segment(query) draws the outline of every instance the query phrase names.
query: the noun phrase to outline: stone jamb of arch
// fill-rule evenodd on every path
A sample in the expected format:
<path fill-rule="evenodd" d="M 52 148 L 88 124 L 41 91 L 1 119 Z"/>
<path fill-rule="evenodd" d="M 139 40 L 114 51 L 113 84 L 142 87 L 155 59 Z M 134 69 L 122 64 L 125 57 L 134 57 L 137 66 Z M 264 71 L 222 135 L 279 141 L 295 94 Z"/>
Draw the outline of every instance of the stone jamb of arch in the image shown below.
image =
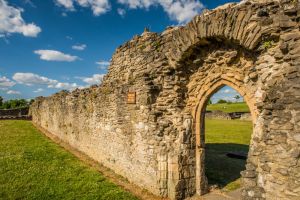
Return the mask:
<path fill-rule="evenodd" d="M 242 95 L 250 110 L 252 118 L 253 125 L 254 125 L 258 114 L 257 109 L 255 105 L 255 101 L 251 97 L 251 96 L 247 91 L 243 84 L 227 77 L 228 78 L 223 78 L 211 84 L 206 87 L 202 87 L 198 96 L 199 101 L 193 111 L 193 115 L 194 127 L 196 139 L 196 192 L 198 195 L 202 195 L 208 192 L 206 175 L 205 174 L 205 130 L 204 126 L 205 118 L 205 110 L 207 103 L 212 95 L 216 92 L 221 88 L 227 85 L 231 87 L 237 91 Z"/>

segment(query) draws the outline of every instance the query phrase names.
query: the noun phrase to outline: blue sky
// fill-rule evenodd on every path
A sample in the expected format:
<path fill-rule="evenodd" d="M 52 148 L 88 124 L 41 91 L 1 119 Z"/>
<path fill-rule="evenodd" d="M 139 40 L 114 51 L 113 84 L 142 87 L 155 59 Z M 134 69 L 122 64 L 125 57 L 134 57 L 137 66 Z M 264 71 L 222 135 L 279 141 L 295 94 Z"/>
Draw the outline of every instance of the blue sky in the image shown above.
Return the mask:
<path fill-rule="evenodd" d="M 178 0 L 0 0 L 0 95 L 6 99 L 19 98 L 29 99 L 38 96 L 47 96 L 63 89 L 73 89 L 77 87 L 86 87 L 92 84 L 99 84 L 104 74 L 114 51 L 118 46 L 131 39 L 134 35 L 142 33 L 145 27 L 149 27 L 152 32 L 162 32 L 167 26 L 185 24 L 195 15 L 202 12 L 206 8 L 211 9 L 228 2 L 227 0 Z M 223 94 L 229 96 L 230 92 Z M 224 91 L 231 88 L 225 87 Z"/>
<path fill-rule="evenodd" d="M 235 90 L 232 88 L 228 86 L 226 86 L 224 87 L 219 90 L 214 94 L 212 95 L 211 99 L 212 103 L 217 103 L 218 100 L 222 99 L 228 101 L 235 102 L 239 102 L 244 101 L 244 100 L 240 94 Z M 240 100 L 239 98 L 238 100 L 233 97 L 237 97 L 235 96 L 239 95 L 240 96 Z"/>

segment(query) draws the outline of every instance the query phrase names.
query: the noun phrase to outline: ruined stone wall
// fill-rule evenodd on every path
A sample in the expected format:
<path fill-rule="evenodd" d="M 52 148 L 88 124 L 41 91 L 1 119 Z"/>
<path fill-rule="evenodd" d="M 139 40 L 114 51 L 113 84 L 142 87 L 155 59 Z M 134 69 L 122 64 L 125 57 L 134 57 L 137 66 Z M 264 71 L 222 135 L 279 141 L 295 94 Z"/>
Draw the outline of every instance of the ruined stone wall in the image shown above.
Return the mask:
<path fill-rule="evenodd" d="M 23 107 L 25 108 L 9 109 L 0 109 L 0 119 L 6 119 L 15 118 L 19 118 L 26 117 L 28 115 L 29 109 L 28 107 Z"/>
<path fill-rule="evenodd" d="M 203 119 L 203 112 L 209 97 L 222 86 L 228 85 L 234 88 L 243 96 L 251 111 L 254 127 L 246 168 L 242 174 L 243 180 L 243 199 L 300 199 L 300 165 L 299 161 L 300 151 L 300 56 L 299 5 L 297 1 L 282 1 L 244 1 L 239 4 L 230 4 L 202 14 L 183 27 L 169 28 L 161 34 L 145 32 L 118 48 L 113 56 L 111 66 L 101 85 L 86 89 L 69 92 L 63 91 L 47 98 L 39 97 L 31 107 L 32 121 L 79 150 L 140 186 L 145 188 L 156 194 L 174 199 L 183 199 L 196 193 L 203 194 L 207 191 L 207 181 L 205 175 L 205 147 Z M 136 104 L 130 104 L 126 102 L 128 92 L 136 92 Z"/>
<path fill-rule="evenodd" d="M 251 113 L 245 112 L 237 112 L 227 113 L 222 111 L 216 110 L 212 110 L 214 111 L 206 111 L 205 114 L 205 118 L 208 119 L 216 119 L 231 120 L 238 119 L 251 121 L 252 119 Z"/>
<path fill-rule="evenodd" d="M 229 113 L 227 113 L 220 111 L 216 110 L 218 111 L 206 111 L 205 114 L 205 118 L 208 119 L 218 119 L 231 120 L 231 117 Z"/>

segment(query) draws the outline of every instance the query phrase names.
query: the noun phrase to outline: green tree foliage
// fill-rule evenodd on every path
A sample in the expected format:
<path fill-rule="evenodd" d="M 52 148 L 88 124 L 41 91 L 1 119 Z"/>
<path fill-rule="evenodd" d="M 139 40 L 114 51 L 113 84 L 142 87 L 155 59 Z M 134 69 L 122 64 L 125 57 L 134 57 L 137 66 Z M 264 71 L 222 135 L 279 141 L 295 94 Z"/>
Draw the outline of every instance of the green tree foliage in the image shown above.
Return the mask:
<path fill-rule="evenodd" d="M 29 102 L 24 99 L 14 99 L 5 101 L 4 102 L 2 97 L 0 97 L 0 109 L 12 109 L 17 108 L 28 107 L 30 104 L 30 102 Z"/>
<path fill-rule="evenodd" d="M 227 101 L 222 99 L 219 99 L 217 103 L 219 104 L 223 103 L 227 103 Z"/>
<path fill-rule="evenodd" d="M 236 99 L 236 103 L 241 97 L 238 95 L 237 95 L 234 97 Z"/>
<path fill-rule="evenodd" d="M 2 107 L 3 103 L 3 99 L 0 95 L 0 107 Z"/>

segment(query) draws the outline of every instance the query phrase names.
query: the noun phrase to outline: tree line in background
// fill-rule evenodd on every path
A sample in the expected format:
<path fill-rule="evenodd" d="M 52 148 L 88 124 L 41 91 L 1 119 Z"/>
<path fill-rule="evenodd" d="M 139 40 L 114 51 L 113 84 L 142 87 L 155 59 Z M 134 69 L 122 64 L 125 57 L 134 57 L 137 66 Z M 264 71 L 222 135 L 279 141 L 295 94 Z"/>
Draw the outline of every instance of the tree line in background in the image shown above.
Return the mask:
<path fill-rule="evenodd" d="M 4 101 L 4 100 L 0 95 L 0 109 L 13 109 L 18 108 L 29 107 L 30 104 L 34 101 L 33 99 L 29 101 L 28 101 L 24 99 L 16 99 Z"/>

